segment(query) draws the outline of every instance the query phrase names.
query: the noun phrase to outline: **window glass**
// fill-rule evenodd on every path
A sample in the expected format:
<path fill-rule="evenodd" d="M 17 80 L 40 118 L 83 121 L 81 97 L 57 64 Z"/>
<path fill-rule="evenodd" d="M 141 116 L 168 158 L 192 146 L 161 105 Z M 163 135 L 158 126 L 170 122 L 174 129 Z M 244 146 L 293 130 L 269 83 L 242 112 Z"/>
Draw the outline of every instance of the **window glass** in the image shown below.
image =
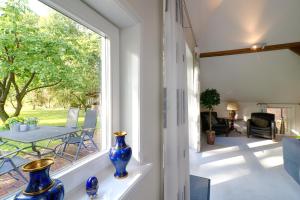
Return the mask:
<path fill-rule="evenodd" d="M 40 2 L 36 0 L 2 0 L 0 6 L 0 119 L 0 199 L 26 185 L 26 181 L 19 175 L 18 170 L 28 179 L 28 174 L 22 172 L 21 165 L 17 165 L 15 169 L 7 164 L 4 158 L 8 158 L 13 161 L 17 158 L 21 158 L 29 162 L 45 156 L 55 156 L 55 163 L 51 168 L 52 174 L 71 166 L 74 160 L 79 160 L 97 152 L 101 149 L 101 98 L 101 86 L 102 70 L 101 59 L 102 51 L 105 47 L 103 37 Z M 20 141 L 14 140 L 14 134 L 24 134 L 24 140 Z M 4 156 L 18 148 L 24 150 L 12 155 Z M 32 148 L 32 144 L 37 146 L 37 152 Z M 28 138 L 29 134 L 34 135 L 29 142 Z"/>

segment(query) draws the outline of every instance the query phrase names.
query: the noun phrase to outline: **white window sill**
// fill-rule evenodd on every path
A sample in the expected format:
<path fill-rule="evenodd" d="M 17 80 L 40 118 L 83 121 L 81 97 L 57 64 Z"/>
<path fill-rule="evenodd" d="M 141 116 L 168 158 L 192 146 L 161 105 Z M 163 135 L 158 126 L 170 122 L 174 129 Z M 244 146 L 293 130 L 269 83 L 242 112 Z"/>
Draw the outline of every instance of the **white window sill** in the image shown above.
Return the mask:
<path fill-rule="evenodd" d="M 111 163 L 108 157 L 108 151 L 104 151 L 94 155 L 92 155 L 85 159 L 79 161 L 73 166 L 67 169 L 57 173 L 53 177 L 54 179 L 58 179 L 62 181 L 64 185 L 65 191 L 65 200 L 90 200 L 85 191 L 85 184 L 88 177 L 92 176 L 96 176 L 100 184 L 99 186 L 98 195 L 99 196 L 94 199 L 99 200 L 106 200 L 123 199 L 126 195 L 145 175 L 149 173 L 152 168 L 152 164 L 148 164 L 140 165 L 132 158 L 128 166 L 128 177 L 123 179 L 117 179 L 113 177 L 114 172 L 114 168 Z M 15 195 L 13 195 L 5 199 L 8 200 L 12 200 Z"/>
<path fill-rule="evenodd" d="M 142 180 L 145 175 L 149 173 L 152 168 L 152 164 L 145 164 L 147 165 L 133 166 L 128 166 L 128 172 L 129 174 L 127 178 L 121 179 L 117 179 L 113 176 L 114 172 L 113 167 L 109 167 L 94 175 L 98 178 L 100 185 L 99 184 L 98 196 L 94 200 L 108 200 L 123 199 L 126 195 L 138 182 Z M 76 188 L 66 194 L 65 197 L 66 200 L 90 200 L 86 193 L 85 188 L 85 180 L 81 180 L 84 181 Z"/>

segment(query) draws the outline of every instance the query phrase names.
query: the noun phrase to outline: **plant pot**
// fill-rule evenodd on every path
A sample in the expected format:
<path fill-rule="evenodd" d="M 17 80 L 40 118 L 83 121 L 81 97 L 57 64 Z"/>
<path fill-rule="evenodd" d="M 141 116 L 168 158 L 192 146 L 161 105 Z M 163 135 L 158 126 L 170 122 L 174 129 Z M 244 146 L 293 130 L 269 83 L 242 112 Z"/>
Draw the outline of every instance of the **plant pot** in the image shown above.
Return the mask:
<path fill-rule="evenodd" d="M 64 198 L 64 187 L 61 181 L 57 180 L 52 180 L 49 175 L 50 166 L 55 162 L 52 158 L 45 158 L 39 160 L 33 161 L 23 166 L 23 171 L 25 172 L 29 172 L 29 177 L 30 179 L 28 184 L 26 188 L 23 192 L 18 193 L 15 197 L 15 200 L 63 200 Z"/>
<path fill-rule="evenodd" d="M 33 130 L 37 129 L 37 125 L 35 124 L 29 124 L 28 127 L 29 125 L 29 130 Z"/>
<path fill-rule="evenodd" d="M 208 131 L 206 132 L 207 134 L 207 144 L 212 145 L 214 145 L 215 141 L 215 131 Z"/>
<path fill-rule="evenodd" d="M 12 123 L 14 124 L 10 124 L 9 127 L 11 132 L 19 132 L 20 130 L 20 123 Z"/>
<path fill-rule="evenodd" d="M 21 124 L 20 127 L 20 132 L 24 132 L 28 130 L 28 125 L 26 124 Z"/>
<path fill-rule="evenodd" d="M 117 178 L 123 178 L 127 177 L 128 173 L 126 170 L 126 167 L 130 159 L 132 154 L 132 150 L 125 142 L 125 136 L 127 133 L 122 131 L 120 132 L 115 132 L 114 134 L 116 138 L 116 142 L 115 146 L 110 149 L 109 157 L 114 166 L 116 170 L 114 176 Z"/>

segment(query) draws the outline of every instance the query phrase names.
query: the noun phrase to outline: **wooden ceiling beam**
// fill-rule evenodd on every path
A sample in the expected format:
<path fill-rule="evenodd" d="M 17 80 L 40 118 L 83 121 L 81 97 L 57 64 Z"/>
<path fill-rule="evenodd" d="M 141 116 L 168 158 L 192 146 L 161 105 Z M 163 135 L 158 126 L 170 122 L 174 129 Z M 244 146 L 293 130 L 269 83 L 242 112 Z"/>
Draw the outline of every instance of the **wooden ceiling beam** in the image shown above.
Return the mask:
<path fill-rule="evenodd" d="M 289 49 L 295 53 L 300 56 L 300 47 L 293 47 Z"/>
<path fill-rule="evenodd" d="M 300 42 L 293 42 L 295 43 L 290 43 L 271 45 L 266 46 L 263 48 L 261 47 L 254 50 L 250 48 L 237 49 L 221 51 L 212 52 L 200 53 L 200 58 L 211 57 L 224 56 L 233 55 L 244 54 L 261 52 L 268 51 L 281 50 L 285 49 L 289 49 L 299 55 L 300 53 L 299 48 L 300 50 Z"/>

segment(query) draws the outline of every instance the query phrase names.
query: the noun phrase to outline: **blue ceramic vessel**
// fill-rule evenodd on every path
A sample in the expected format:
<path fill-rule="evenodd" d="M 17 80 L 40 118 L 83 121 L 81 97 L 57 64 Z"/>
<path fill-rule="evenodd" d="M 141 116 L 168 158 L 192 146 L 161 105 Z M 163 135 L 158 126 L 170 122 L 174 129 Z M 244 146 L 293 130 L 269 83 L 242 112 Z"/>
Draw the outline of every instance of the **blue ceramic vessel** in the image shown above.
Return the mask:
<path fill-rule="evenodd" d="M 97 192 L 99 187 L 98 179 L 94 176 L 91 177 L 90 176 L 86 182 L 86 192 L 88 195 L 88 196 L 92 197 L 92 198 L 97 196 Z"/>
<path fill-rule="evenodd" d="M 29 172 L 29 175 L 30 179 L 28 184 L 26 188 L 23 192 L 18 193 L 15 197 L 15 200 L 63 200 L 64 198 L 64 187 L 61 181 L 57 180 L 52 180 L 49 175 L 50 166 L 55 162 L 52 158 L 44 158 L 46 159 L 42 159 L 31 162 L 23 166 L 23 171 L 25 172 Z"/>
<path fill-rule="evenodd" d="M 115 174 L 113 175 L 117 178 L 122 178 L 127 177 L 128 173 L 126 170 L 126 167 L 130 159 L 132 154 L 132 150 L 125 142 L 125 137 L 127 133 L 122 131 L 118 132 L 115 132 L 114 134 L 116 138 L 116 142 L 115 146 L 110 149 L 110 152 L 109 157 L 114 166 L 116 170 Z"/>

